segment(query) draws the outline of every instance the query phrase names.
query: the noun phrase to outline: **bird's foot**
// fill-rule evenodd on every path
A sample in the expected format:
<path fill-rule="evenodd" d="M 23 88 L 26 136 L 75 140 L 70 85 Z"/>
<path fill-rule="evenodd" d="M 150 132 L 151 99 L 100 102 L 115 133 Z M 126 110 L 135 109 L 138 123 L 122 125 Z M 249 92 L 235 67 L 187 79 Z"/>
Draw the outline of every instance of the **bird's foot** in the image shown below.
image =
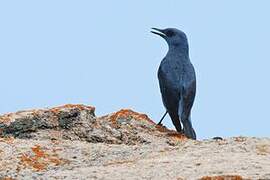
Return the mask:
<path fill-rule="evenodd" d="M 159 123 L 156 125 L 164 128 L 166 128 L 166 126 L 161 123 Z"/>

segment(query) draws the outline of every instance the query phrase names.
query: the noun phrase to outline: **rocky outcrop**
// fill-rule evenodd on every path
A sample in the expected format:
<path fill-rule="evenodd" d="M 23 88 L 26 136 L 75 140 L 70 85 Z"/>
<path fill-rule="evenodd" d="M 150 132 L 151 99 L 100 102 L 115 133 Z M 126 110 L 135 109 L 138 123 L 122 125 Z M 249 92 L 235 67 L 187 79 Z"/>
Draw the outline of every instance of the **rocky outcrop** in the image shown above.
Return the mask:
<path fill-rule="evenodd" d="M 258 179 L 270 179 L 270 138 L 255 138 L 239 137 L 222 140 L 215 140 L 193 141 L 174 131 L 157 125 L 145 115 L 126 109 L 101 117 L 95 117 L 95 107 L 81 105 L 64 105 L 57 108 L 21 111 L 0 116 L 0 178 L 23 179 L 239 179 L 243 178 Z"/>
<path fill-rule="evenodd" d="M 168 141 L 178 139 L 182 140 L 186 137 L 174 131 L 168 130 L 167 128 L 158 126 L 151 120 L 146 115 L 138 113 L 128 109 L 124 109 L 112 114 L 98 118 L 95 116 L 94 112 L 95 108 L 90 106 L 78 105 L 66 105 L 50 109 L 41 110 L 21 111 L 4 115 L 0 117 L 0 137 L 10 137 L 24 139 L 55 140 L 75 140 L 84 141 L 92 143 L 123 144 L 130 145 L 150 143 L 163 136 L 169 136 Z"/>

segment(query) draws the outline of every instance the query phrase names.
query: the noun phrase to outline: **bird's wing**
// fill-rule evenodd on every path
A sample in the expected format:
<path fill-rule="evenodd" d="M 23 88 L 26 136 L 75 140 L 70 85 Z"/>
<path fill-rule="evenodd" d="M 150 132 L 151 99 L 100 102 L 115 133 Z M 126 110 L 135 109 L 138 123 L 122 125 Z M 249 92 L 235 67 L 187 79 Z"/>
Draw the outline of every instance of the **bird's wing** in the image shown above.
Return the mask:
<path fill-rule="evenodd" d="M 159 67 L 158 72 L 158 76 L 160 91 L 162 96 L 162 100 L 165 107 L 167 108 L 166 103 L 167 105 L 166 101 L 166 97 L 165 99 L 166 96 L 165 94 L 166 90 L 165 83 L 165 78 L 163 73 L 161 69 L 161 67 Z"/>
<path fill-rule="evenodd" d="M 182 90 L 183 94 L 183 99 L 184 105 L 185 110 L 186 110 L 190 111 L 193 105 L 195 97 L 196 91 L 196 79 L 194 79 L 192 80 L 184 86 Z"/>
<path fill-rule="evenodd" d="M 182 91 L 181 95 L 182 97 L 183 108 L 185 109 L 186 113 L 190 112 L 190 110 L 192 107 L 194 102 L 196 91 L 196 76 L 194 68 L 192 64 L 190 63 L 185 66 L 185 74 L 184 72 L 182 79 L 183 77 L 182 89 L 181 87 Z"/>
<path fill-rule="evenodd" d="M 179 95 L 177 91 L 173 90 L 171 86 L 168 84 L 167 75 L 166 77 L 166 72 L 163 71 L 161 67 L 159 67 L 158 74 L 159 84 L 162 97 L 162 99 L 163 103 L 167 110 L 171 111 L 171 110 L 177 106 L 178 106 Z"/>

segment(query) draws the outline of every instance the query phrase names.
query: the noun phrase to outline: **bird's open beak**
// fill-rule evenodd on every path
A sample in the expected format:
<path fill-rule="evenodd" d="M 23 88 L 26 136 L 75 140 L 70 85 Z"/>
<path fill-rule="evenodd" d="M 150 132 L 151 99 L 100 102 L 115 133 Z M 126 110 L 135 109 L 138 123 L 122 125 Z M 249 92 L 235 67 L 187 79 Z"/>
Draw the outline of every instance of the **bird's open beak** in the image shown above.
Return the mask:
<path fill-rule="evenodd" d="M 163 30 L 156 28 L 150 28 L 154 30 L 155 31 L 151 31 L 151 32 L 160 36 L 164 38 L 166 37 L 166 34 L 163 33 Z"/>

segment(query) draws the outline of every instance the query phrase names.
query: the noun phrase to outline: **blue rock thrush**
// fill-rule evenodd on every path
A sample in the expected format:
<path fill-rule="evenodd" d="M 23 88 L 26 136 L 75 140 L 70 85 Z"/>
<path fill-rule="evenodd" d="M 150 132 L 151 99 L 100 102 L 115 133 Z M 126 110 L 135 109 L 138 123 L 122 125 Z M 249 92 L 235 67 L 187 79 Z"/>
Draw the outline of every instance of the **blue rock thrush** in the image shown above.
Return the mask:
<path fill-rule="evenodd" d="M 196 139 L 196 134 L 192 126 L 191 119 L 191 110 L 195 98 L 196 88 L 196 79 L 194 67 L 190 61 L 189 54 L 189 48 L 187 38 L 184 32 L 174 28 L 161 29 L 151 28 L 155 31 L 151 31 L 151 32 L 160 36 L 165 39 L 168 44 L 169 49 L 166 55 L 163 60 L 162 60 L 158 70 L 158 76 L 161 94 L 163 103 L 167 111 L 164 116 L 165 116 L 167 112 L 168 112 L 175 127 L 177 131 L 185 134 L 189 138 Z M 182 130 L 181 122 L 184 128 Z M 163 117 L 159 123 L 161 124 Z"/>

